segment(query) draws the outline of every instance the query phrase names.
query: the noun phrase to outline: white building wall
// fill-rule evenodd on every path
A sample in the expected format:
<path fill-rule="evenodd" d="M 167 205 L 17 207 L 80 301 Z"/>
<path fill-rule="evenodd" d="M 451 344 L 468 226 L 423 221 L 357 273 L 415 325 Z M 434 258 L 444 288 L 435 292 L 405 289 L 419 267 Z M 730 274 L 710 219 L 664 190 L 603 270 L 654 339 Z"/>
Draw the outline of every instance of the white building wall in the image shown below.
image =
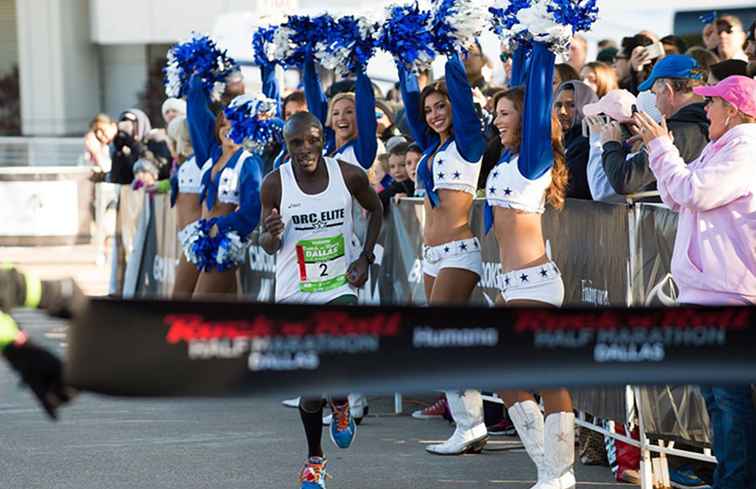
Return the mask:
<path fill-rule="evenodd" d="M 86 129 L 88 122 L 99 106 L 99 75 L 97 47 L 90 42 L 88 0 L 20 0 L 16 2 L 18 43 L 19 51 L 23 134 L 38 136 L 80 134 Z"/>
<path fill-rule="evenodd" d="M 211 31 L 215 18 L 224 13 L 250 11 L 260 15 L 276 12 L 290 12 L 299 5 L 299 0 L 159 0 L 130 0 L 126 2 L 115 2 L 111 0 L 90 0 L 92 14 L 91 21 L 93 42 L 104 44 L 115 44 L 138 43 L 143 44 L 172 43 L 187 36 L 193 30 L 206 33 Z M 308 4 L 327 3 L 308 0 Z"/>
<path fill-rule="evenodd" d="M 138 106 L 138 92 L 144 88 L 147 77 L 148 64 L 146 46 L 140 44 L 120 45 L 106 45 L 101 47 L 101 61 L 103 81 L 103 111 L 113 117 L 117 117 L 123 110 Z"/>

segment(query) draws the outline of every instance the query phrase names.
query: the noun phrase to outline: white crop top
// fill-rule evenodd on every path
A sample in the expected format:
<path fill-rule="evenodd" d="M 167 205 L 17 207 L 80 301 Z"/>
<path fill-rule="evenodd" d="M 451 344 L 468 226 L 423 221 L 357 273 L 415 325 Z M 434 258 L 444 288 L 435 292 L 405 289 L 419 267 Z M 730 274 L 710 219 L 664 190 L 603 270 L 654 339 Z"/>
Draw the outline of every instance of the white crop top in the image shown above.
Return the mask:
<path fill-rule="evenodd" d="M 518 167 L 518 157 L 514 156 L 509 162 L 503 162 L 492 169 L 488 177 L 486 187 L 486 198 L 489 205 L 520 210 L 525 212 L 542 214 L 545 210 L 545 200 L 546 192 L 552 183 L 551 168 L 538 178 L 531 180 L 522 175 Z"/>
<path fill-rule="evenodd" d="M 482 156 L 477 162 L 467 162 L 458 151 L 456 141 L 450 139 L 439 149 L 434 158 L 432 167 L 434 187 L 432 191 L 437 191 L 441 189 L 446 189 L 462 191 L 475 195 L 478 183 L 481 166 Z M 427 160 L 429 156 L 425 156 L 419 164 L 427 164 Z"/>
<path fill-rule="evenodd" d="M 240 178 L 244 165 L 249 161 L 250 164 L 255 164 L 254 159 L 250 160 L 251 153 L 244 151 L 241 155 L 233 168 L 225 167 L 222 171 L 219 179 L 217 200 L 222 203 L 239 205 L 240 201 Z"/>
<path fill-rule="evenodd" d="M 196 163 L 196 157 L 193 157 L 181 164 L 178 169 L 178 189 L 179 193 L 200 194 L 202 189 L 202 181 L 204 173 L 208 171 L 212 165 L 212 161 L 210 158 L 203 164 L 201 170 Z"/>

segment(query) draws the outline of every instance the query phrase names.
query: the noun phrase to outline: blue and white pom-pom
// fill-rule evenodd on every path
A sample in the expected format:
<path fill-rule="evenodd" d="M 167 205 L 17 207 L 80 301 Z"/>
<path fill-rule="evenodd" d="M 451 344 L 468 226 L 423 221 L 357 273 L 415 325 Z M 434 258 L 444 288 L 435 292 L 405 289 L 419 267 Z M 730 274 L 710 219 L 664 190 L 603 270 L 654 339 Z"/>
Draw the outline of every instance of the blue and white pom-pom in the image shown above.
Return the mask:
<path fill-rule="evenodd" d="M 551 50 L 558 54 L 564 54 L 568 52 L 572 37 L 576 32 L 589 30 L 597 18 L 598 10 L 595 0 L 515 0 L 511 1 L 503 0 L 497 0 L 495 6 L 490 9 L 493 16 L 493 24 L 494 30 L 504 42 L 527 43 L 534 41 L 542 42 L 549 45 Z"/>
<path fill-rule="evenodd" d="M 259 66 L 268 66 L 276 63 L 276 51 L 274 41 L 278 28 L 277 26 L 270 26 L 266 27 L 261 27 L 254 32 L 252 43 L 255 63 Z"/>
<path fill-rule="evenodd" d="M 378 34 L 378 46 L 392 55 L 398 63 L 406 68 L 414 71 L 427 69 L 434 59 L 437 53 L 433 48 L 433 35 L 431 31 L 431 11 L 421 10 L 417 2 L 405 5 L 392 5 L 387 8 L 385 20 Z"/>
<path fill-rule="evenodd" d="M 283 132 L 283 121 L 275 117 L 277 108 L 277 101 L 266 97 L 260 93 L 254 96 L 246 95 L 238 96 L 224 109 L 224 113 L 231 126 L 229 136 L 235 143 L 243 145 L 248 151 L 261 155 L 266 146 L 275 141 L 281 141 Z"/>
<path fill-rule="evenodd" d="M 236 231 L 229 231 L 225 233 L 219 233 L 214 237 L 210 237 L 210 230 L 215 224 L 215 219 L 202 219 L 192 224 L 193 228 L 191 234 L 183 244 L 184 253 L 188 261 L 201 271 L 210 271 L 214 270 L 223 271 L 232 269 L 244 262 L 247 243 Z"/>
<path fill-rule="evenodd" d="M 532 0 L 495 0 L 494 5 L 489 8 L 490 13 L 492 14 L 491 21 L 493 32 L 503 41 L 509 45 L 514 40 L 515 34 L 513 30 L 514 26 L 518 24 L 517 13 L 521 10 L 530 6 Z"/>
<path fill-rule="evenodd" d="M 196 33 L 192 33 L 188 41 L 174 45 L 167 54 L 167 63 L 164 69 L 164 83 L 167 97 L 180 98 L 186 95 L 190 78 L 196 74 L 201 78 L 206 89 L 212 99 L 218 101 L 225 90 L 226 80 L 228 76 L 239 69 L 238 64 L 227 55 L 226 51 L 218 48 L 213 40 L 206 36 Z"/>
<path fill-rule="evenodd" d="M 376 47 L 376 38 L 379 25 L 365 17 L 344 16 L 335 20 L 332 27 L 321 40 L 316 43 L 314 55 L 321 65 L 327 69 L 334 70 L 343 76 L 356 72 L 366 66 L 374 54 Z"/>
<path fill-rule="evenodd" d="M 450 55 L 457 53 L 464 53 L 479 35 L 485 24 L 489 22 L 490 13 L 487 6 L 491 1 L 481 0 L 438 0 L 434 6 L 431 26 L 435 50 L 441 54 Z"/>
<path fill-rule="evenodd" d="M 288 16 L 287 21 L 279 26 L 273 35 L 272 48 L 269 53 L 269 57 L 276 60 L 280 64 L 287 68 L 299 68 L 304 64 L 305 56 L 308 50 L 315 51 L 317 42 L 328 37 L 333 28 L 335 21 L 330 15 L 324 14 L 313 18 L 306 16 Z"/>
<path fill-rule="evenodd" d="M 186 239 L 183 244 L 183 251 L 188 262 L 193 264 L 199 271 L 207 271 L 214 269 L 214 251 L 216 247 L 214 240 L 209 234 L 211 229 L 214 224 L 214 220 L 203 220 L 193 223 L 193 228 L 191 234 Z"/>
<path fill-rule="evenodd" d="M 220 233 L 215 239 L 215 252 L 213 258 L 216 267 L 218 271 L 225 271 L 236 268 L 244 262 L 247 246 L 246 241 L 242 239 L 236 231 L 231 231 L 224 233 Z"/>

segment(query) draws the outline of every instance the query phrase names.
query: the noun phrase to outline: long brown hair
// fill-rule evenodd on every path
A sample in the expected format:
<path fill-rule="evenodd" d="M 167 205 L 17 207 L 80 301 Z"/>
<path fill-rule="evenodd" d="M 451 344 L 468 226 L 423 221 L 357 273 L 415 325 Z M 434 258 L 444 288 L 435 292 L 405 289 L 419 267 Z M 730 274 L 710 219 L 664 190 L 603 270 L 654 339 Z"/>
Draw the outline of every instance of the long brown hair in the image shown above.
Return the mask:
<path fill-rule="evenodd" d="M 566 189 L 569 177 L 566 161 L 565 151 L 561 139 L 562 133 L 560 124 L 555 112 L 551 110 L 551 137 L 554 162 L 551 172 L 552 182 L 546 192 L 546 201 L 552 206 L 557 209 L 563 209 L 565 202 Z M 525 93 L 523 87 L 516 87 L 497 93 L 494 97 L 494 108 L 496 108 L 501 99 L 505 98 L 511 101 L 515 109 L 520 115 L 520 124 L 514 132 L 515 138 L 522 143 L 521 134 L 521 130 L 524 118 L 524 105 Z"/>
<path fill-rule="evenodd" d="M 421 93 L 420 108 L 420 115 L 424 123 L 427 126 L 425 111 L 425 102 L 427 98 L 431 95 L 435 93 L 439 94 L 446 98 L 449 103 L 450 102 L 447 85 L 446 85 L 445 81 L 441 80 L 435 82 L 428 85 L 423 89 Z M 450 131 L 452 128 L 450 126 Z"/>

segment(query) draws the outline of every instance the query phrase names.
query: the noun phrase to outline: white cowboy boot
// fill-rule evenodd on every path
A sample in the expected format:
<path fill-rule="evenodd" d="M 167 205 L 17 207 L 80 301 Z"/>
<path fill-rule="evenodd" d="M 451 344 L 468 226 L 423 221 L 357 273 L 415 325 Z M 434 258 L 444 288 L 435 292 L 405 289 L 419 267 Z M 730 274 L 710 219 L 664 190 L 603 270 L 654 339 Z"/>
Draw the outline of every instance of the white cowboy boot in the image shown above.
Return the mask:
<path fill-rule="evenodd" d="M 516 403 L 508 408 L 508 413 L 512 422 L 514 425 L 527 453 L 537 468 L 537 484 L 532 487 L 537 487 L 544 479 L 545 474 L 544 469 L 544 418 L 539 406 L 535 401 L 530 400 Z"/>
<path fill-rule="evenodd" d="M 480 392 L 475 390 L 467 390 L 462 396 L 457 392 L 446 392 L 447 400 L 452 417 L 456 423 L 456 428 L 452 436 L 445 442 L 440 444 L 427 446 L 426 450 L 430 453 L 440 455 L 460 455 L 466 453 L 480 453 L 484 448 L 488 438 L 488 434 L 483 419 L 483 406 Z"/>
<path fill-rule="evenodd" d="M 575 435 L 574 412 L 561 412 L 549 415 L 545 420 L 544 439 L 544 480 L 538 484 L 537 489 L 575 489 L 576 481 L 573 470 L 575 446 Z"/>

